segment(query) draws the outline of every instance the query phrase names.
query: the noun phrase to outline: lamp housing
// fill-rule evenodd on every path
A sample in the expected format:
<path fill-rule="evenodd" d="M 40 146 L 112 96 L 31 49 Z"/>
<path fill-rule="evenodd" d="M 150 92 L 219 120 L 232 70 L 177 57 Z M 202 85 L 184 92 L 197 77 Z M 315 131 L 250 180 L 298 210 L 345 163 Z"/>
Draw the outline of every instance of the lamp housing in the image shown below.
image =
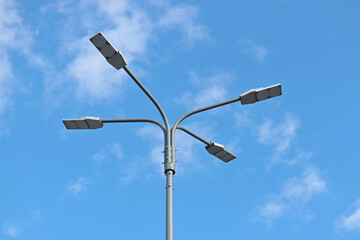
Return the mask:
<path fill-rule="evenodd" d="M 208 145 L 205 147 L 208 152 L 212 155 L 213 155 L 221 160 L 225 162 L 228 162 L 236 158 L 236 155 L 226 150 L 223 145 L 216 143 L 210 143 L 212 144 Z"/>
<path fill-rule="evenodd" d="M 128 64 L 127 63 L 124 57 L 120 51 L 116 50 L 113 46 L 106 38 L 101 32 L 99 32 L 93 36 L 89 39 L 93 44 L 100 52 L 106 59 L 110 64 L 118 70 L 126 66 Z"/>
<path fill-rule="evenodd" d="M 261 101 L 278 96 L 282 95 L 282 93 L 281 84 L 277 84 L 264 88 L 253 89 L 246 92 L 240 95 L 241 104 L 245 105 L 246 104 L 252 104 Z"/>
<path fill-rule="evenodd" d="M 97 117 L 83 117 L 85 118 L 77 119 L 63 119 L 63 122 L 65 126 L 68 130 L 79 129 L 95 129 L 102 128 L 103 126 L 102 119 Z"/>

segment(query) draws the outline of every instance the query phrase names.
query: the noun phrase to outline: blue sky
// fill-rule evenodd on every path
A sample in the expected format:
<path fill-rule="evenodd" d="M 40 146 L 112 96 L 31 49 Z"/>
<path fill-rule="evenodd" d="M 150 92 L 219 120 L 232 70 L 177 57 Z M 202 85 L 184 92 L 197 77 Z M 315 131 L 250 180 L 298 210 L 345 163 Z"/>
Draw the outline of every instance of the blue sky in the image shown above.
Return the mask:
<path fill-rule="evenodd" d="M 122 70 L 118 71 L 109 65 L 88 39 L 101 30 L 127 59 L 129 68 L 159 101 L 172 125 L 181 115 L 193 109 L 236 97 L 249 89 L 282 83 L 283 96 L 251 105 L 234 104 L 190 117 L 182 125 L 211 141 L 220 143 L 237 155 L 237 159 L 225 164 L 207 153 L 202 143 L 181 132 L 177 133 L 177 170 L 174 180 L 174 239 L 293 239 L 360 239 L 359 123 L 358 94 L 359 81 L 360 3 L 356 1 L 169 1 L 156 0 L 142 1 L 118 0 L 96 1 L 34 1 L 0 0 L 0 239 L 52 240 L 73 239 L 165 239 L 165 178 L 163 173 L 162 136 L 158 128 L 148 124 L 112 124 L 98 130 L 66 131 L 61 119 L 89 116 L 108 118 L 150 118 L 160 121 L 160 115 L 142 92 Z"/>

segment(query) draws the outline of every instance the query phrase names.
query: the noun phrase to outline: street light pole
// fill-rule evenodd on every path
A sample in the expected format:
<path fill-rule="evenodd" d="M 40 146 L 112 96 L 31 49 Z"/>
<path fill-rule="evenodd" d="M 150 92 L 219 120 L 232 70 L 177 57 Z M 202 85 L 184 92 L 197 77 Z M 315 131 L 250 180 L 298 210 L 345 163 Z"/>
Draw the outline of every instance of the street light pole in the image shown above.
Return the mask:
<path fill-rule="evenodd" d="M 165 136 L 164 159 L 164 172 L 166 176 L 166 235 L 166 240 L 173 240 L 173 177 L 175 173 L 175 160 L 174 155 L 171 154 L 174 152 L 174 147 L 170 139 L 170 130 L 168 121 L 166 115 L 159 104 L 146 88 L 142 84 L 131 72 L 125 65 L 124 69 L 128 74 L 143 91 L 150 99 L 154 104 L 160 113 L 162 117 L 165 124 L 165 132 L 166 132 Z"/>
<path fill-rule="evenodd" d="M 253 89 L 248 91 L 236 98 L 198 109 L 185 114 L 176 121 L 171 130 L 165 113 L 158 102 L 128 68 L 126 67 L 127 63 L 121 52 L 116 50 L 100 31 L 89 39 L 112 66 L 119 70 L 123 68 L 126 72 L 154 104 L 162 117 L 164 125 L 155 120 L 149 119 L 104 119 L 93 117 L 86 117 L 82 119 L 64 119 L 63 122 L 67 129 L 93 129 L 102 128 L 104 123 L 119 123 L 146 122 L 154 124 L 160 127 L 164 134 L 164 173 L 166 177 L 166 240 L 173 240 L 174 233 L 173 228 L 173 177 L 175 173 L 175 168 L 176 164 L 175 157 L 175 135 L 176 129 L 180 129 L 193 137 L 206 144 L 206 150 L 211 154 L 226 162 L 233 160 L 236 156 L 228 151 L 220 144 L 208 141 L 202 138 L 184 127 L 178 125 L 188 117 L 195 114 L 236 102 L 241 101 L 241 104 L 250 104 L 280 95 L 282 94 L 280 84 L 275 85 L 265 88 Z"/>

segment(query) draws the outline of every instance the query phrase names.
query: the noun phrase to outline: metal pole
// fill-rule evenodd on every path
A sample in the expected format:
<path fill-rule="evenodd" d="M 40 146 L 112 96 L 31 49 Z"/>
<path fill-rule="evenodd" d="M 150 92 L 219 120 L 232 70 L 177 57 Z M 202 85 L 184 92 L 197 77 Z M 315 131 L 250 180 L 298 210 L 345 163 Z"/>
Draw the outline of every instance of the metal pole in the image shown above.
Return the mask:
<path fill-rule="evenodd" d="M 172 146 L 171 141 L 170 134 L 171 136 L 169 124 L 166 116 L 160 105 L 156 100 L 150 93 L 125 65 L 123 68 L 127 73 L 149 98 L 154 104 L 160 113 L 165 125 L 166 132 L 165 136 L 164 159 L 164 172 L 166 176 L 166 184 L 167 182 L 166 189 L 166 240 L 173 240 L 173 203 L 172 190 L 173 192 L 172 184 L 173 176 L 175 173 L 175 159 L 172 155 L 173 149 L 172 151 L 173 144 Z"/>
<path fill-rule="evenodd" d="M 173 169 L 165 170 L 165 173 L 167 177 L 166 194 L 166 240 L 173 240 L 173 190 L 172 179 L 175 172 L 175 132 L 179 125 L 181 121 L 190 116 L 194 114 L 225 105 L 235 102 L 240 100 L 240 96 L 236 98 L 219 103 L 198 109 L 190 112 L 184 115 L 177 120 L 170 131 L 171 160 L 169 165 L 174 167 Z M 185 129 L 180 127 L 181 130 L 187 132 Z M 193 134 L 189 134 L 195 137 Z"/>
<path fill-rule="evenodd" d="M 173 240 L 173 171 L 170 170 L 166 172 L 166 240 Z"/>
<path fill-rule="evenodd" d="M 173 240 L 173 185 L 173 178 L 174 174 L 172 170 L 168 170 L 166 174 L 166 210 L 166 240 Z M 144 122 L 153 123 L 161 128 L 164 134 L 165 145 L 166 147 L 166 137 L 167 132 L 164 126 L 159 122 L 155 120 L 151 119 L 135 118 L 137 119 L 101 119 L 102 123 L 123 123 Z M 212 144 L 210 142 L 202 138 L 184 127 L 178 126 L 177 129 L 179 129 L 183 131 L 197 139 L 207 145 L 208 145 Z"/>
<path fill-rule="evenodd" d="M 174 172 L 171 170 L 167 170 L 165 174 L 166 176 L 166 230 L 166 240 L 173 240 L 173 178 Z M 164 134 L 165 146 L 167 145 L 166 140 L 167 134 L 169 133 L 162 124 L 155 120 L 149 119 L 103 119 L 102 122 L 105 123 L 121 123 L 142 122 L 147 122 L 152 123 L 157 125 L 163 130 Z M 187 131 L 191 133 L 188 129 Z"/>

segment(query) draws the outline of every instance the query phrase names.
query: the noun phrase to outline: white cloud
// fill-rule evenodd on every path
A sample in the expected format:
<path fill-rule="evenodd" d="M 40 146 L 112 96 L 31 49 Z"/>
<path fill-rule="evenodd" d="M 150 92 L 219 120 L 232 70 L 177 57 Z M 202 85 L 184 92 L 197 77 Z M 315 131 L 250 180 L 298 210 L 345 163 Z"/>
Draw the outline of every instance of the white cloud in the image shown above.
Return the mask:
<path fill-rule="evenodd" d="M 142 161 L 135 161 L 134 160 L 129 162 L 125 165 L 122 168 L 120 180 L 122 181 L 122 183 L 128 184 L 138 179 L 144 173 L 140 173 L 144 166 Z"/>
<path fill-rule="evenodd" d="M 313 155 L 313 153 L 302 149 L 296 140 L 297 138 L 297 132 L 299 129 L 301 124 L 299 119 L 291 113 L 285 113 L 284 119 L 280 122 L 275 122 L 272 120 L 267 119 L 261 123 L 254 121 L 256 118 L 249 110 L 242 110 L 235 113 L 235 123 L 238 128 L 243 129 L 243 128 L 248 129 L 255 135 L 259 143 L 273 147 L 273 153 L 269 160 L 268 168 L 276 164 L 280 164 L 293 165 L 304 160 L 310 159 Z"/>
<path fill-rule="evenodd" d="M 2 224 L 3 233 L 8 236 L 12 237 L 16 237 L 17 236 L 19 232 L 19 228 L 18 227 L 14 225 L 15 224 L 9 221 L 7 221 Z"/>
<path fill-rule="evenodd" d="M 245 53 L 249 53 L 255 57 L 258 61 L 264 61 L 265 57 L 268 53 L 268 51 L 265 47 L 255 43 L 254 41 L 249 39 L 244 38 L 237 42 L 242 45 L 243 45 L 245 50 L 244 51 Z"/>
<path fill-rule="evenodd" d="M 138 174 L 144 167 L 144 162 L 138 159 L 133 159 L 130 161 L 121 161 L 121 168 L 120 179 L 123 183 L 128 184 L 138 179 L 139 174 Z M 123 158 L 123 152 L 120 144 L 115 143 L 111 143 L 101 149 L 101 151 L 93 156 L 93 160 L 98 164 L 103 164 L 110 161 L 115 160 L 119 163 Z M 159 132 L 161 133 L 161 131 L 159 128 Z M 113 165 L 114 163 L 115 162 L 110 163 Z M 148 130 L 144 130 L 145 132 Z"/>
<path fill-rule="evenodd" d="M 68 77 L 75 80 L 77 84 L 77 96 L 80 98 L 88 98 L 89 95 L 96 99 L 113 98 L 115 94 L 122 91 L 124 82 L 118 77 L 115 69 L 110 68 L 108 63 L 102 57 L 93 47 L 88 44 L 87 39 L 84 39 L 80 45 L 85 47 L 79 51 L 81 52 L 74 58 L 74 61 L 69 64 L 66 69 Z M 120 77 L 124 76 L 120 73 Z"/>
<path fill-rule="evenodd" d="M 349 208 L 346 214 L 343 214 L 343 216 L 341 216 L 337 222 L 337 227 L 348 231 L 356 231 L 360 233 L 360 199 L 359 199 L 353 203 Z"/>
<path fill-rule="evenodd" d="M 154 139 L 159 141 L 163 141 L 164 137 L 163 131 L 157 126 L 151 125 L 146 125 L 143 127 L 138 129 L 136 132 L 137 135 L 143 138 L 147 138 Z"/>
<path fill-rule="evenodd" d="M 302 178 L 296 178 L 289 181 L 285 186 L 283 190 L 283 194 L 286 199 L 297 201 L 299 200 L 304 203 L 308 202 L 315 194 L 324 192 L 326 189 L 326 182 L 319 176 L 317 171 L 313 168 L 308 168 L 304 173 Z"/>
<path fill-rule="evenodd" d="M 276 146 L 276 153 L 282 153 L 289 148 L 291 143 L 296 136 L 296 131 L 300 125 L 300 121 L 290 114 L 286 114 L 283 122 L 279 124 L 274 124 L 271 120 L 266 121 L 259 127 L 258 132 L 258 141 L 261 143 L 271 144 Z"/>
<path fill-rule="evenodd" d="M 13 79 L 12 67 L 9 61 L 7 54 L 3 51 L 0 50 L 0 64 L 2 67 L 0 73 L 0 113 L 2 113 L 5 109 L 8 104 L 10 92 L 11 90 L 10 83 L 11 85 L 10 80 Z"/>
<path fill-rule="evenodd" d="M 187 44 L 191 45 L 195 42 L 200 40 L 209 39 L 209 33 L 207 27 L 204 25 L 196 23 L 196 19 L 198 15 L 198 8 L 188 5 L 179 5 L 177 6 L 168 8 L 166 14 L 160 18 L 158 26 L 171 29 L 174 28 L 180 28 L 183 34 L 182 41 Z"/>
<path fill-rule="evenodd" d="M 235 112 L 234 117 L 235 115 L 235 125 L 239 128 L 247 128 L 252 129 L 256 128 L 256 127 L 252 118 L 251 117 L 251 113 L 246 109 L 241 109 L 241 111 L 239 111 Z"/>
<path fill-rule="evenodd" d="M 297 149 L 293 151 L 293 144 L 297 136 L 297 131 L 300 126 L 300 121 L 296 117 L 291 114 L 287 113 L 284 118 L 283 122 L 277 123 L 272 122 L 274 121 L 268 120 L 264 121 L 263 123 L 259 125 L 247 123 L 249 128 L 256 129 L 255 132 L 258 142 L 266 145 L 270 145 L 274 147 L 274 152 L 271 158 L 270 162 L 270 166 L 277 163 L 282 163 L 290 165 L 294 164 L 304 159 L 309 159 L 312 155 L 312 153 Z M 294 155 L 291 157 L 287 157 L 290 151 Z M 237 120 L 241 120 L 238 116 Z"/>
<path fill-rule="evenodd" d="M 190 80 L 193 85 L 199 89 L 196 93 L 189 91 L 182 93 L 180 97 L 174 99 L 176 102 L 182 105 L 189 109 L 194 109 L 217 103 L 226 100 L 227 94 L 228 93 L 226 87 L 227 83 L 232 80 L 232 74 L 225 72 L 216 73 L 206 77 L 201 78 L 194 72 L 189 72 Z"/>
<path fill-rule="evenodd" d="M 23 20 L 19 14 L 18 8 L 18 4 L 13 0 L 9 0 L 5 1 L 0 1 L 0 28 L 1 34 L 0 38 L 1 48 L 8 48 L 19 49 L 26 48 L 31 40 L 31 34 L 28 29 L 27 30 L 23 24 Z"/>
<path fill-rule="evenodd" d="M 78 11 L 81 7 L 83 14 L 83 27 L 92 31 L 91 35 L 97 32 L 93 27 L 99 25 L 91 22 L 95 19 L 101 19 L 108 24 L 101 29 L 105 36 L 112 42 L 114 46 L 120 49 L 126 56 L 127 61 L 130 62 L 135 58 L 141 59 L 145 53 L 151 36 L 152 28 L 152 21 L 146 13 L 130 1 L 122 0 L 124 1 L 92 1 L 82 2 L 75 7 Z M 72 39 L 70 46 L 67 41 L 66 49 L 74 54 L 73 61 L 67 66 L 67 73 L 70 78 L 75 80 L 78 85 L 78 97 L 84 97 L 90 95 L 98 99 L 111 98 L 118 94 L 123 88 L 123 84 L 127 81 L 121 81 L 117 76 L 124 77 L 124 73 L 119 74 L 116 69 L 112 68 L 90 42 L 88 35 L 76 39 Z M 92 14 L 87 13 L 86 11 L 92 11 Z M 96 11 L 92 10 L 96 7 Z"/>
<path fill-rule="evenodd" d="M 88 180 L 84 177 L 80 177 L 75 181 L 71 181 L 67 188 L 68 191 L 76 196 L 77 196 L 82 193 L 83 193 L 87 190 Z"/>
<path fill-rule="evenodd" d="M 68 20 L 62 30 L 62 48 L 65 54 L 69 54 L 73 60 L 67 66 L 64 75 L 77 86 L 77 97 L 83 98 L 91 96 L 96 99 L 110 99 L 120 95 L 124 88 L 124 84 L 129 81 L 122 81 L 118 79 L 125 76 L 124 72 L 119 73 L 107 63 L 100 53 L 94 48 L 88 39 L 91 35 L 101 30 L 104 34 L 113 44 L 116 47 L 123 52 L 129 64 L 135 59 L 138 61 L 148 61 L 149 49 L 149 44 L 158 37 L 160 32 L 171 29 L 180 30 L 186 42 L 191 43 L 205 39 L 205 26 L 197 24 L 195 20 L 198 13 L 197 9 L 189 5 L 173 6 L 169 4 L 151 4 L 146 8 L 139 4 L 133 1 L 123 0 L 114 0 L 100 1 L 90 0 L 75 3 L 71 1 L 60 1 L 56 4 L 45 5 L 41 10 L 45 13 L 51 10 L 56 10 L 65 15 Z"/>
<path fill-rule="evenodd" d="M 264 222 L 269 225 L 271 225 L 272 221 L 278 218 L 288 215 L 292 217 L 302 217 L 309 218 L 310 213 L 307 213 L 306 205 L 314 196 L 326 192 L 326 182 L 319 175 L 318 171 L 312 167 L 308 167 L 304 172 L 302 176 L 297 178 L 293 178 L 286 181 L 280 193 L 271 195 L 270 200 L 260 207 L 256 216 L 253 220 Z"/>
<path fill-rule="evenodd" d="M 17 51 L 20 53 L 28 52 L 29 45 L 31 41 L 32 37 L 30 31 L 23 26 L 23 21 L 19 13 L 18 8 L 18 4 L 13 0 L 9 0 L 7 1 L 0 1 L 0 64 L 1 68 L 0 75 L 0 114 L 8 108 L 11 103 L 11 95 L 14 90 L 13 88 L 15 79 L 13 66 L 11 60 L 9 53 L 12 51 Z"/>
<path fill-rule="evenodd" d="M 103 148 L 102 148 L 100 152 L 96 154 L 92 157 L 95 162 L 100 164 L 107 160 L 111 158 L 115 158 L 118 161 L 122 159 L 123 158 L 123 154 L 122 149 L 120 144 L 114 143 L 110 143 L 112 144 L 109 144 Z"/>
<path fill-rule="evenodd" d="M 285 207 L 283 203 L 275 202 L 274 202 L 270 201 L 272 202 L 267 202 L 264 206 L 260 208 L 259 215 L 259 217 L 264 218 L 275 218 L 279 217 L 284 214 L 285 209 L 284 209 Z"/>

